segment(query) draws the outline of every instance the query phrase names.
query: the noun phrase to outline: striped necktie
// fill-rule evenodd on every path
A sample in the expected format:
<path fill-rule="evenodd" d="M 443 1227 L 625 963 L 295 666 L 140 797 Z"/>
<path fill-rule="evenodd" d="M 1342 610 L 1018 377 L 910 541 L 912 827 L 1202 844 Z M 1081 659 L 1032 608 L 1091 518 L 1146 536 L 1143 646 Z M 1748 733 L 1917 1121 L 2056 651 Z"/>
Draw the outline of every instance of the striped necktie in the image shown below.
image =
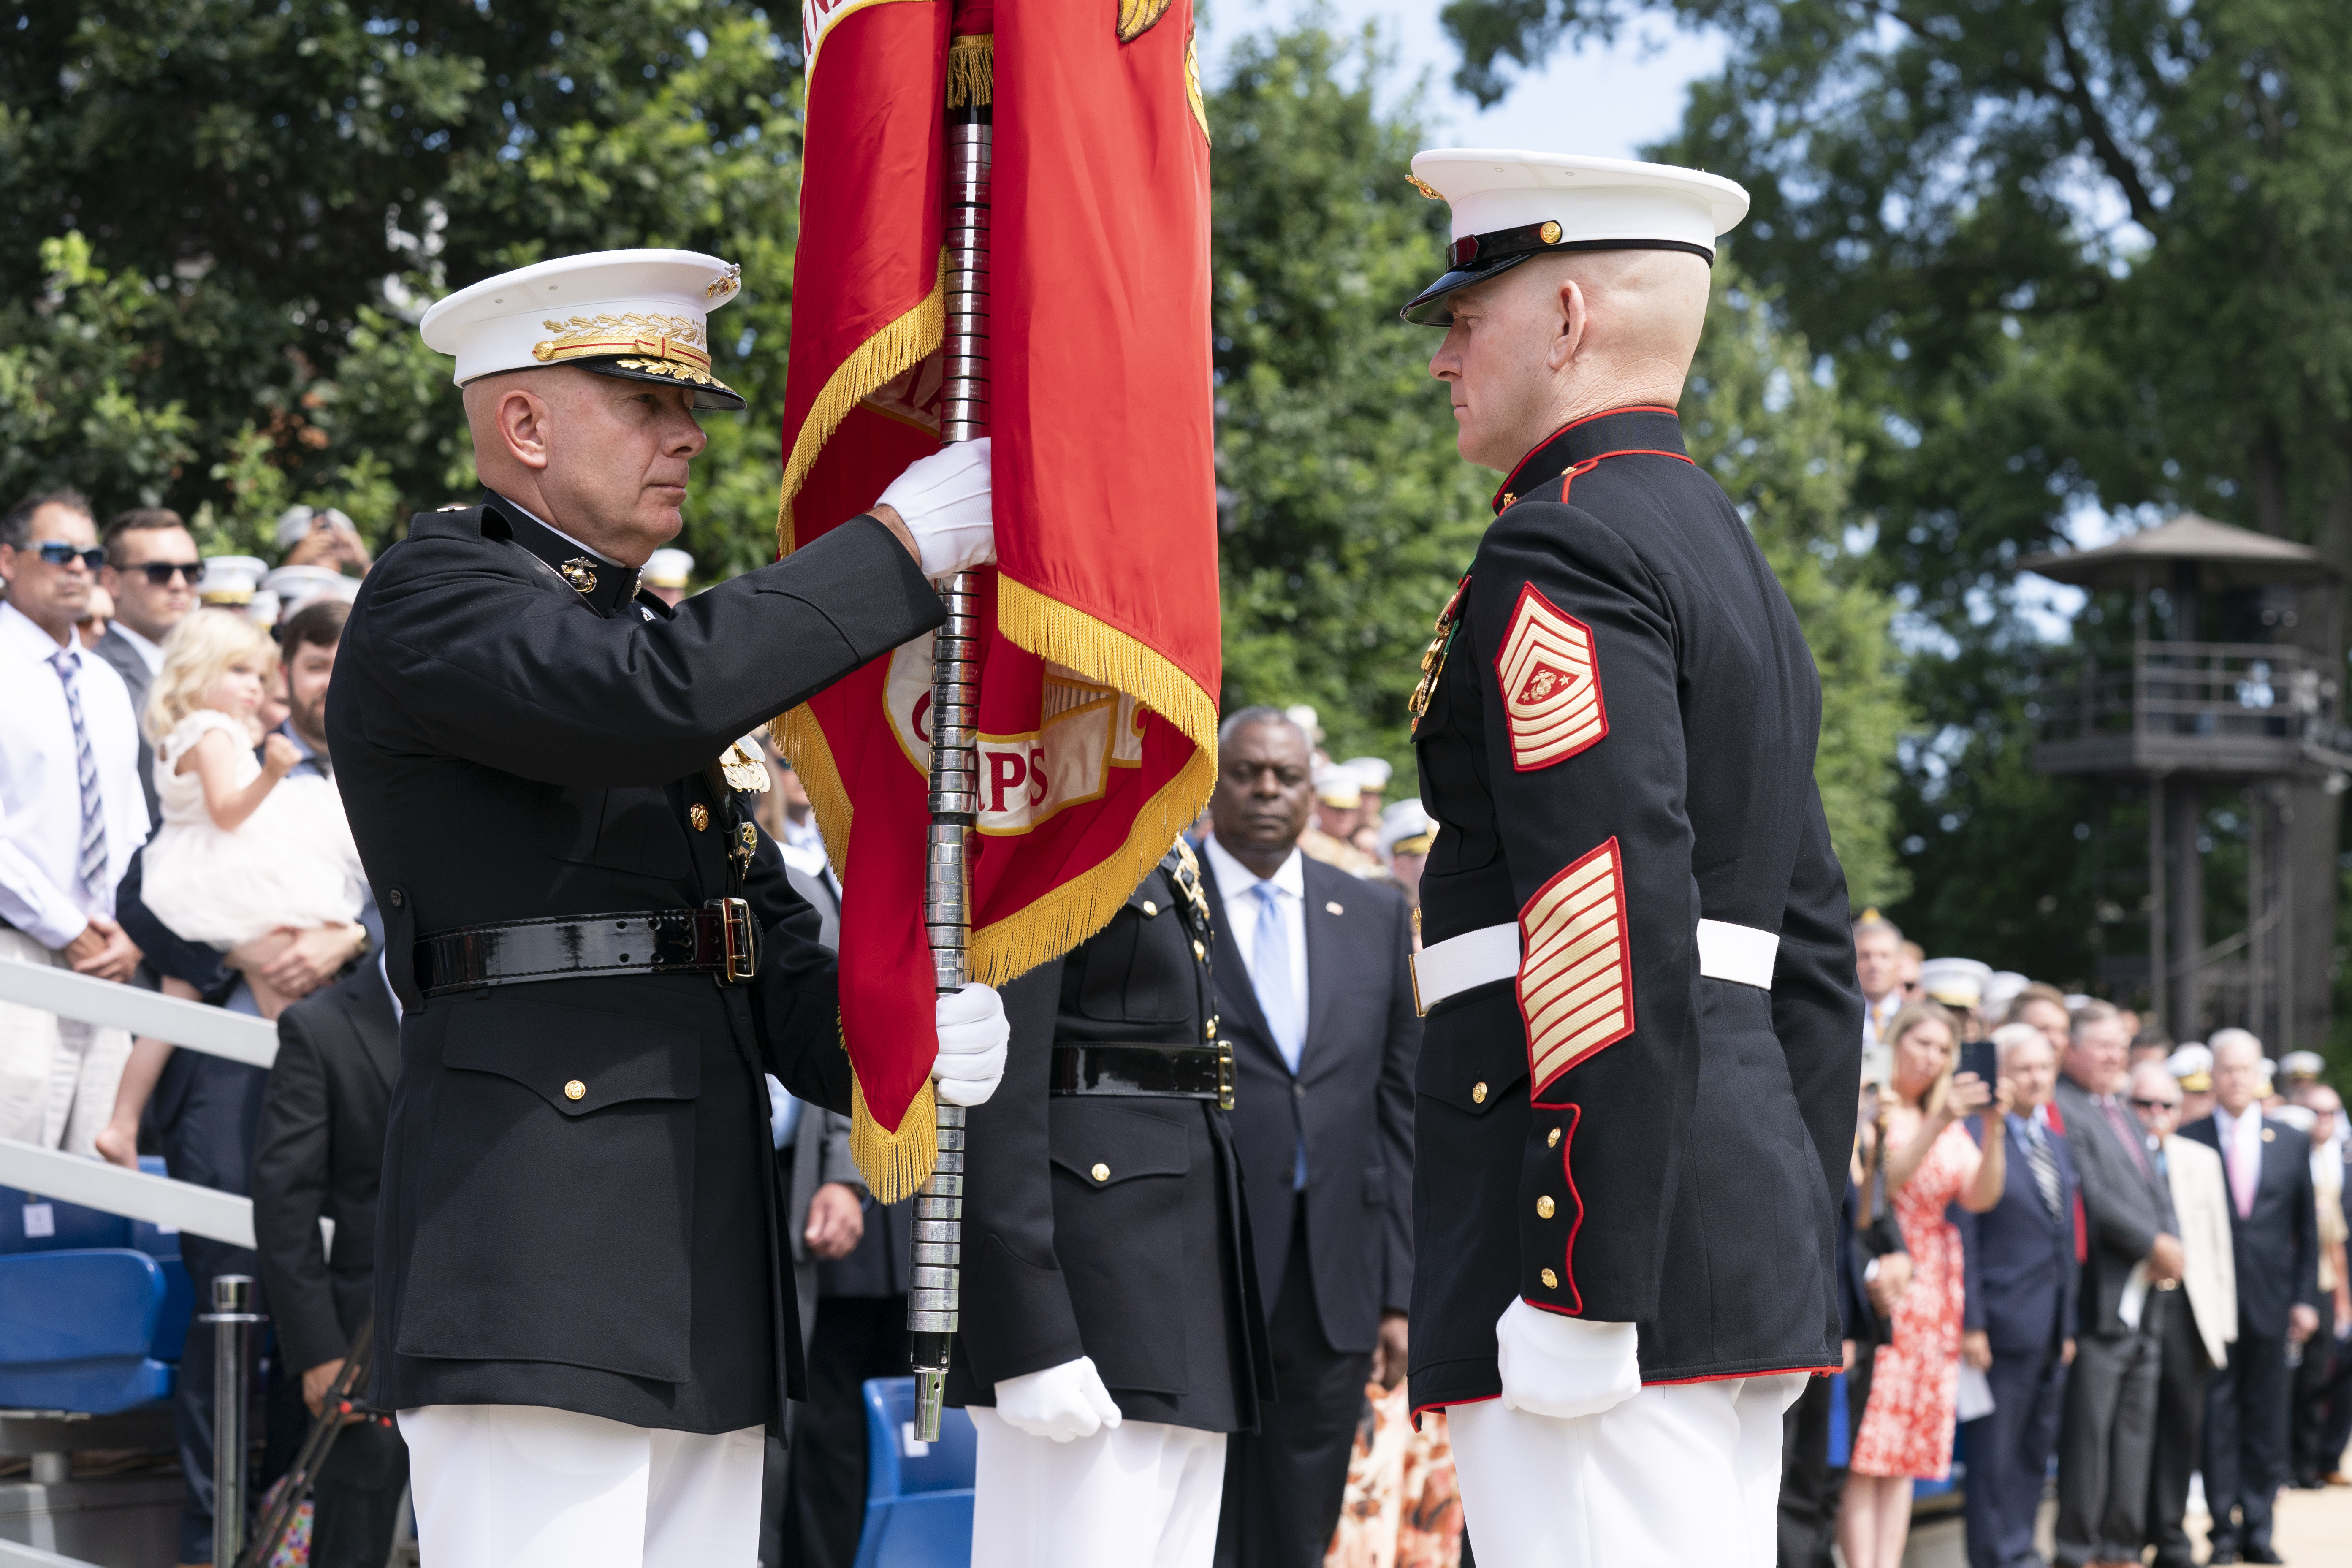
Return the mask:
<path fill-rule="evenodd" d="M 2023 1139 L 2032 1179 L 2046 1209 L 2053 1221 L 2062 1218 L 2062 1198 L 2060 1176 L 2045 1132 L 2029 1118 L 2023 1123 Z"/>
<path fill-rule="evenodd" d="M 79 693 L 77 659 L 71 650 L 61 650 L 50 659 L 62 682 L 75 742 L 76 769 L 81 805 L 77 870 L 85 891 L 94 899 L 102 898 L 107 890 L 108 855 L 101 792 L 94 756 Z"/>

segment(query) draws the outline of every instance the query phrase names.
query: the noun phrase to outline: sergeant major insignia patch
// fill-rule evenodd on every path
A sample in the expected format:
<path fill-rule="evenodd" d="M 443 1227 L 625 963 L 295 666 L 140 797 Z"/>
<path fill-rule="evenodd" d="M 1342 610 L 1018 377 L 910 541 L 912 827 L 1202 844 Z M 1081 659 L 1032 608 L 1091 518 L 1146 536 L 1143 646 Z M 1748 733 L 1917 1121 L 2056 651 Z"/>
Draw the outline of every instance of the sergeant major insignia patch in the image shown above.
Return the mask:
<path fill-rule="evenodd" d="M 1570 758 L 1601 740 L 1609 731 L 1591 628 L 1556 607 L 1530 583 L 1523 588 L 1496 665 L 1507 718 L 1515 772 L 1537 771 Z"/>

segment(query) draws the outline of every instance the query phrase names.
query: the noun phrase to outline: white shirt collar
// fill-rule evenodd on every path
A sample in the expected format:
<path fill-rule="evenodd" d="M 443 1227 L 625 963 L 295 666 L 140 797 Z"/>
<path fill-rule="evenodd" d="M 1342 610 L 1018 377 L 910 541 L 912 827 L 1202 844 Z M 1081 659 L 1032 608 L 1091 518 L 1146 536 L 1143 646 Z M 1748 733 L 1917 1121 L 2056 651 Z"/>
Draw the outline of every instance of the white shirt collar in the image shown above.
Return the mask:
<path fill-rule="evenodd" d="M 62 646 L 44 629 L 11 603 L 0 600 L 0 635 L 19 647 L 25 655 L 47 663 L 61 651 L 69 653 L 75 665 L 79 666 L 82 650 L 78 638 L 70 634 Z"/>
<path fill-rule="evenodd" d="M 2244 1112 L 2235 1117 L 2217 1102 L 2213 1112 L 2219 1128 L 2224 1138 L 2242 1138 L 2259 1130 L 2263 1121 L 2263 1109 L 2260 1100 L 2249 1102 Z"/>
<path fill-rule="evenodd" d="M 110 623 L 110 628 L 121 636 L 139 656 L 152 675 L 159 672 L 163 654 L 160 645 L 139 634 L 118 618 Z"/>
<path fill-rule="evenodd" d="M 1204 842 L 1218 879 L 1220 891 L 1229 903 L 1245 893 L 1255 897 L 1255 889 L 1261 881 L 1270 883 L 1278 891 L 1304 901 L 1303 852 L 1295 847 L 1271 878 L 1262 879 L 1225 849 L 1213 833 Z"/>

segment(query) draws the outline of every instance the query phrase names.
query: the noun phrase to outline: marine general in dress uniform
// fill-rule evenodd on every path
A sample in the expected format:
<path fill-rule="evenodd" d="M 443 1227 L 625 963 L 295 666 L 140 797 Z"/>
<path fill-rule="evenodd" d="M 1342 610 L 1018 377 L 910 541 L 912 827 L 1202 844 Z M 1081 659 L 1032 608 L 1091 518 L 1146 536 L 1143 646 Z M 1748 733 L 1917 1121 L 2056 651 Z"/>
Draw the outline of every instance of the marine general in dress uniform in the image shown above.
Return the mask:
<path fill-rule="evenodd" d="M 1003 993 L 1012 1035 L 1003 1091 L 970 1119 L 962 1312 L 948 1398 L 971 1408 L 978 1437 L 972 1568 L 1207 1568 L 1215 1547 L 1229 1433 L 1255 1427 L 1272 1375 L 1229 1109 L 1234 1083 L 1231 1047 L 1219 1042 L 1210 977 L 1210 910 L 1191 849 L 1181 845 L 1142 882 L 1103 930 L 1061 959 L 1024 973 Z"/>
<path fill-rule="evenodd" d="M 1737 511 L 1688 455 L 1674 408 L 1703 325 L 1715 240 L 1746 212 L 1746 193 L 1720 178 L 1654 165 L 1528 153 L 1454 151 L 1416 156 L 1416 184 L 1452 204 L 1451 269 L 1406 308 L 1406 319 L 1447 329 L 1431 371 L 1449 386 L 1465 457 L 1505 472 L 1493 522 L 1444 616 L 1415 702 L 1423 800 L 1440 826 L 1423 874 L 1418 995 L 1428 1015 L 1419 1068 L 1411 1389 L 1415 1408 L 1449 1407 L 1466 1522 L 1483 1568 L 1668 1563 L 1762 1568 L 1772 1562 L 1782 1413 L 1808 1376 L 1839 1365 L 1832 1226 L 1850 1141 L 1861 1017 L 1843 884 L 1813 780 L 1820 687 L 1798 620 Z"/>
<path fill-rule="evenodd" d="M 625 251 L 553 260 L 475 284 L 426 312 L 425 341 L 455 358 L 487 496 L 479 506 L 420 515 L 369 574 L 345 631 L 327 710 L 340 789 L 386 926 L 388 976 L 403 1006 L 402 1071 L 389 1116 L 378 1232 L 373 1400 L 401 1413 L 424 1550 L 438 1568 L 748 1564 L 755 1557 L 763 1443 L 801 1372 L 789 1259 L 779 1241 L 765 1068 L 804 1100 L 846 1111 L 851 1099 L 832 958 L 741 792 L 764 786 L 764 767 L 739 737 L 943 617 L 927 577 L 989 554 L 987 453 L 964 447 L 915 464 L 876 510 L 782 561 L 716 585 L 676 608 L 637 589 L 638 566 L 677 530 L 691 459 L 705 443 L 692 410 L 742 405 L 709 372 L 706 316 L 738 290 L 735 268 L 688 251 Z M 994 993 L 979 986 L 940 1000 L 941 1095 L 976 1103 L 1001 1068 L 1004 1025 Z"/>

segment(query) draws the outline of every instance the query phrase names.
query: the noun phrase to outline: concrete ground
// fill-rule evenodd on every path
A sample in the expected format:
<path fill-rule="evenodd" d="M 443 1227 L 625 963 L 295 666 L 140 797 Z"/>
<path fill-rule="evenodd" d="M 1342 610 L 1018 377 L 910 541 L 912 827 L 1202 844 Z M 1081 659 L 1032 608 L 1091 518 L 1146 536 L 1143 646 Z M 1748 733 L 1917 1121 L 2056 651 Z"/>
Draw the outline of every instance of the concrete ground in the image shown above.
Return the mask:
<path fill-rule="evenodd" d="M 2352 1488 L 2335 1487 L 2317 1491 L 2288 1489 L 2281 1495 L 2276 1510 L 2273 1545 L 2293 1568 L 2352 1568 Z M 1914 1528 L 1904 1559 L 1905 1568 L 1967 1568 L 1962 1521 L 1955 1515 L 1922 1521 Z M 2208 1521 L 2202 1512 L 2191 1513 L 2187 1523 L 2200 1562 L 2203 1558 Z M 2039 1532 L 2042 1551 L 2048 1555 L 2055 1504 L 2045 1502 Z"/>

